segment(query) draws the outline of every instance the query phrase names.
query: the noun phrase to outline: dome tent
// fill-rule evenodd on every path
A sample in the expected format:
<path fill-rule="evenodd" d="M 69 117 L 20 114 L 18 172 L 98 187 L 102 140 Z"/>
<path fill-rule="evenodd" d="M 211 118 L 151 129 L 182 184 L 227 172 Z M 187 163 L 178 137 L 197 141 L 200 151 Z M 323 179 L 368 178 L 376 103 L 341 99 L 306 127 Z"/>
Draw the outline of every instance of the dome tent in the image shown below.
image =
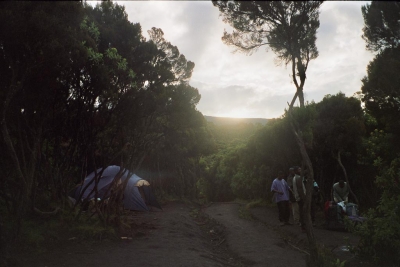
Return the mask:
<path fill-rule="evenodd" d="M 124 191 L 124 195 L 123 204 L 125 209 L 141 211 L 149 211 L 151 205 L 160 209 L 161 208 L 151 190 L 150 185 L 147 181 L 132 173 L 128 169 L 123 169 L 123 171 L 120 182 L 125 182 L 127 178 L 128 181 Z M 100 198 L 105 198 L 109 197 L 110 191 L 108 190 L 114 179 L 119 173 L 121 170 L 120 166 L 113 165 L 105 168 L 98 182 L 97 187 L 98 194 L 96 195 Z M 94 198 L 95 194 L 94 190 L 95 182 L 94 180 L 96 173 L 92 171 L 85 179 L 82 185 L 77 187 L 72 197 L 76 199 L 81 195 L 81 200 L 89 200 Z M 139 188 L 143 189 L 143 195 L 140 193 Z M 98 175 L 102 170 L 101 168 L 97 170 Z"/>

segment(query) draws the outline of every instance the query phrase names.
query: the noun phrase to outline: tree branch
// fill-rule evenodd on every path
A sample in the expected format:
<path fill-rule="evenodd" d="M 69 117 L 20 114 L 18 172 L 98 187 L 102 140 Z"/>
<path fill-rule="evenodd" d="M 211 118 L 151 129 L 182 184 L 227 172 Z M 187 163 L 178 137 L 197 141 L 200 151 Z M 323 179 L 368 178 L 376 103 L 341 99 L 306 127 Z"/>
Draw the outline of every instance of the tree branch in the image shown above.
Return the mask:
<path fill-rule="evenodd" d="M 358 206 L 359 204 L 359 203 L 358 199 L 352 190 L 350 186 L 349 180 L 347 174 L 347 172 L 344 166 L 341 161 L 341 154 L 340 149 L 337 154 L 337 157 L 335 158 L 338 162 L 338 163 L 342 169 L 343 173 L 344 173 L 345 179 L 349 188 L 349 190 L 355 201 Z"/>

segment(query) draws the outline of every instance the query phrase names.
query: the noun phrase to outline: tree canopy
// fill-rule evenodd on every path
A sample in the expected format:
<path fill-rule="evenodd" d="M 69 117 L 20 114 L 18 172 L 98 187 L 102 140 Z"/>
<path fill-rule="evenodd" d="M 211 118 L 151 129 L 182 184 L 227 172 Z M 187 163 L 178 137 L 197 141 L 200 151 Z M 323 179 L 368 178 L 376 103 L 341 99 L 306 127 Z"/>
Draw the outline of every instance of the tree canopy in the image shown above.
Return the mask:
<path fill-rule="evenodd" d="M 399 81 L 400 65 L 400 2 L 374 1 L 362 7 L 364 19 L 363 38 L 366 42 L 367 49 L 378 53 L 367 67 L 367 75 L 362 80 L 362 91 L 367 115 L 375 119 L 374 128 L 364 142 L 364 150 L 361 156 L 363 164 L 369 167 L 375 176 L 374 185 L 379 191 L 380 201 L 367 213 L 368 219 L 366 223 L 356 229 L 361 238 L 360 245 L 357 249 L 359 254 L 395 266 L 400 258 L 400 246 L 398 235 L 400 227 L 400 214 L 398 210 L 400 203 L 398 196 L 400 191 L 398 176 L 399 172 L 400 128 L 398 117 L 400 109 Z"/>
<path fill-rule="evenodd" d="M 362 7 L 362 13 L 364 20 L 364 25 L 362 38 L 366 41 L 366 45 L 367 49 L 374 52 L 381 51 L 387 48 L 397 48 L 400 44 L 400 23 L 399 19 L 400 7 L 400 3 L 396 1 L 371 1 L 371 4 L 367 4 Z"/>
<path fill-rule="evenodd" d="M 213 1 L 214 6 L 218 7 L 223 18 L 223 21 L 230 24 L 235 30 L 231 33 L 225 31 L 221 40 L 228 45 L 235 46 L 237 50 L 248 53 L 251 53 L 262 46 L 267 45 L 272 49 L 277 56 L 279 62 L 287 64 L 291 63 L 292 74 L 292 78 L 297 90 L 296 94 L 299 98 L 301 106 L 304 106 L 303 88 L 306 77 L 306 71 L 310 60 L 314 59 L 318 57 L 318 51 L 316 45 L 316 32 L 319 26 L 319 8 L 323 1 Z"/>
<path fill-rule="evenodd" d="M 379 120 L 379 122 L 392 131 L 400 132 L 400 127 L 398 117 L 400 110 L 400 78 L 399 74 L 400 68 L 400 47 L 395 48 L 388 48 L 379 53 L 369 64 L 367 68 L 367 75 L 362 80 L 362 85 L 361 89 L 363 94 L 363 100 L 368 111 Z"/>

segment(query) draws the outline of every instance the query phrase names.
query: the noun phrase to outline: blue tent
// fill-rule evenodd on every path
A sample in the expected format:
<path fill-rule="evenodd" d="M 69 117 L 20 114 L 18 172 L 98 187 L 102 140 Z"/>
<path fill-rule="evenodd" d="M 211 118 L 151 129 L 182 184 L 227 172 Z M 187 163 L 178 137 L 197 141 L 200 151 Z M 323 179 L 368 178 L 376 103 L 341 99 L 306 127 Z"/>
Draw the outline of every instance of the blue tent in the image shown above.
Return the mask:
<path fill-rule="evenodd" d="M 133 174 L 126 169 L 124 169 L 120 180 L 123 182 L 129 179 L 124 192 L 123 204 L 125 209 L 143 211 L 150 211 L 148 205 L 151 205 L 161 209 L 161 208 L 151 191 L 150 186 L 142 185 L 144 199 L 139 191 L 138 182 L 144 180 L 135 174 Z M 105 198 L 109 197 L 110 191 L 108 190 L 113 180 L 121 170 L 120 166 L 113 165 L 105 168 L 98 182 L 97 189 L 99 198 Z M 82 185 L 77 188 L 73 194 L 73 196 L 76 200 L 82 194 L 81 200 L 94 198 L 95 192 L 93 191 L 95 184 L 94 177 L 95 179 L 95 171 L 86 177 Z M 102 169 L 98 169 L 97 171 L 98 175 Z M 85 190 L 82 195 L 83 188 Z"/>

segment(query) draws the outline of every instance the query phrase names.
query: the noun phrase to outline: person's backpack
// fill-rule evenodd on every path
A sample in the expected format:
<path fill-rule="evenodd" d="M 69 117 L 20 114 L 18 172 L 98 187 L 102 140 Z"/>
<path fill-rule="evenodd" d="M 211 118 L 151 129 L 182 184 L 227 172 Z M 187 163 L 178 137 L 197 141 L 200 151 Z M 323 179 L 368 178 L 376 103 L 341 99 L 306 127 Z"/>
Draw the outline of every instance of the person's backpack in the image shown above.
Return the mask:
<path fill-rule="evenodd" d="M 326 222 L 325 224 L 325 228 L 329 230 L 341 230 L 339 231 L 345 230 L 345 227 L 343 218 L 343 209 L 333 201 L 327 201 L 325 204 L 324 210 Z"/>
<path fill-rule="evenodd" d="M 353 203 L 348 203 L 346 206 L 346 214 L 349 216 L 358 216 L 359 214 L 358 209 L 358 205 Z"/>

